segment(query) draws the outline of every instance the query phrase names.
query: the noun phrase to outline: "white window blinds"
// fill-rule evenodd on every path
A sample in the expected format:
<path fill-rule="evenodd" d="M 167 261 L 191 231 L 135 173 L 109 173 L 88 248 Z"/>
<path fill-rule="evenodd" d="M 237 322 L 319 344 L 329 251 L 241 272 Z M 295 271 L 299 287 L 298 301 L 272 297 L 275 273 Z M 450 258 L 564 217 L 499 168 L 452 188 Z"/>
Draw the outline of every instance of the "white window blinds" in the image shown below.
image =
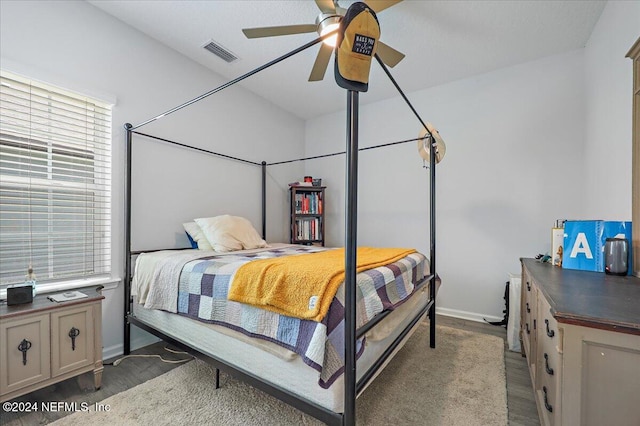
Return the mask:
<path fill-rule="evenodd" d="M 0 71 L 0 287 L 24 281 L 27 269 L 31 264 L 39 283 L 109 274 L 111 267 L 110 250 L 111 158 L 111 107 L 104 103 Z"/>

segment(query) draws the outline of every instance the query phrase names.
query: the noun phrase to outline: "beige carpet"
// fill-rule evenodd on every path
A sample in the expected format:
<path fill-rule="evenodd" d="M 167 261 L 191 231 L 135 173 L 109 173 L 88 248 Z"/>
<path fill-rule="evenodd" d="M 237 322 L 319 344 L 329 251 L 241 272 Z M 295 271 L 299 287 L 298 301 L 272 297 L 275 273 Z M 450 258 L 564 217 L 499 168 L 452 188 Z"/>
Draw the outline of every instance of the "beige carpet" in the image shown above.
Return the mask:
<path fill-rule="evenodd" d="M 503 340 L 497 337 L 468 332 L 446 327 L 438 327 L 437 348 L 432 350 L 428 345 L 429 330 L 427 325 L 421 325 L 405 346 L 381 374 L 357 401 L 357 425 L 507 425 L 507 411 Z M 262 425 L 314 425 L 322 423 L 262 392 L 222 374 L 220 389 L 214 390 L 211 367 L 200 361 L 192 361 L 154 379 L 106 399 L 101 403 L 110 405 L 110 412 L 78 412 L 52 423 L 57 426 L 76 425 Z"/>

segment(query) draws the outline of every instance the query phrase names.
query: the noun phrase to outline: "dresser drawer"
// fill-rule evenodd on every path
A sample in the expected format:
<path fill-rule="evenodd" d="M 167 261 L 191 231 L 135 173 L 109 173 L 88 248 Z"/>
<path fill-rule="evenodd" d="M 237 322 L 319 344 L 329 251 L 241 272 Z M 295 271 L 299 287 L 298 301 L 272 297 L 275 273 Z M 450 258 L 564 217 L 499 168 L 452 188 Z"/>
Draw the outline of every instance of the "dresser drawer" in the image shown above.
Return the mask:
<path fill-rule="evenodd" d="M 538 301 L 537 360 L 537 374 L 536 393 L 542 425 L 555 425 L 560 424 L 561 412 L 561 387 L 562 365 L 562 354 L 559 349 L 562 337 L 556 321 L 551 314 L 550 305 L 544 297 L 539 297 Z"/>
<path fill-rule="evenodd" d="M 537 372 L 536 366 L 539 361 L 537 354 L 537 329 L 539 326 L 537 316 L 537 306 L 538 290 L 530 276 L 523 274 L 524 279 L 522 283 L 523 301 L 522 309 L 523 313 L 522 326 L 523 344 L 526 354 L 532 380 L 534 383 Z"/>
<path fill-rule="evenodd" d="M 539 387 L 536 391 L 537 402 L 538 404 L 541 423 L 543 425 L 553 425 L 560 424 L 559 420 L 561 413 L 560 400 L 560 389 L 558 377 L 544 374 L 541 374 L 538 378 Z"/>
<path fill-rule="evenodd" d="M 559 418 L 561 411 L 561 397 L 562 363 L 562 355 L 556 350 L 556 346 L 550 342 L 547 337 L 548 340 L 538 341 L 538 356 L 536 382 L 535 386 L 538 399 L 538 404 L 543 425 L 549 425 L 558 424 L 555 418 Z"/>
<path fill-rule="evenodd" d="M 561 346 L 560 342 L 562 341 L 560 334 L 562 330 L 559 330 L 557 320 L 552 316 L 550 305 L 544 298 L 540 298 L 539 302 L 539 318 L 540 324 L 538 325 L 539 331 L 538 335 L 540 340 L 545 342 L 544 345 L 548 344 L 555 346 L 557 351 L 561 351 Z"/>

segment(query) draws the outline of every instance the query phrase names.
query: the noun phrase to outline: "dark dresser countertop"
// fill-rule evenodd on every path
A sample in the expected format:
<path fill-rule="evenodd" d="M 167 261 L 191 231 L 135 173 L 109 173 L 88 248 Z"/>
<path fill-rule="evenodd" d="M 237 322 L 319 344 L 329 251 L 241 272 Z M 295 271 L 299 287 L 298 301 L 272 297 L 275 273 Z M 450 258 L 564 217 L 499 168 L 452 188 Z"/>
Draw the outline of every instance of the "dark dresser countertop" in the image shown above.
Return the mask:
<path fill-rule="evenodd" d="M 565 269 L 546 263 L 542 263 L 534 259 L 522 258 L 522 263 L 551 306 L 551 310 L 554 317 L 559 322 L 631 334 L 640 335 L 640 278 L 632 276 L 617 276 L 596 272 Z"/>

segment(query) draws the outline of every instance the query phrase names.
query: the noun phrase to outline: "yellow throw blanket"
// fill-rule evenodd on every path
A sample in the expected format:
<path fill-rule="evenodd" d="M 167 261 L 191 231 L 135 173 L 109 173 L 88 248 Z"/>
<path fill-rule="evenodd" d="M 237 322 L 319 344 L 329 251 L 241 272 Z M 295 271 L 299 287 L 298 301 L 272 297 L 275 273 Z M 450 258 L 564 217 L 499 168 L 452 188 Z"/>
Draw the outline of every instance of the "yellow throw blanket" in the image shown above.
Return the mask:
<path fill-rule="evenodd" d="M 285 315 L 320 322 L 324 318 L 337 291 L 345 276 L 345 249 L 333 249 L 321 252 L 274 258 L 254 260 L 243 265 L 237 270 L 232 280 L 228 295 L 229 300 L 251 305 Z M 380 248 L 362 247 L 357 249 L 356 271 L 359 272 L 392 263 L 416 251 L 415 249 L 395 248 Z"/>

